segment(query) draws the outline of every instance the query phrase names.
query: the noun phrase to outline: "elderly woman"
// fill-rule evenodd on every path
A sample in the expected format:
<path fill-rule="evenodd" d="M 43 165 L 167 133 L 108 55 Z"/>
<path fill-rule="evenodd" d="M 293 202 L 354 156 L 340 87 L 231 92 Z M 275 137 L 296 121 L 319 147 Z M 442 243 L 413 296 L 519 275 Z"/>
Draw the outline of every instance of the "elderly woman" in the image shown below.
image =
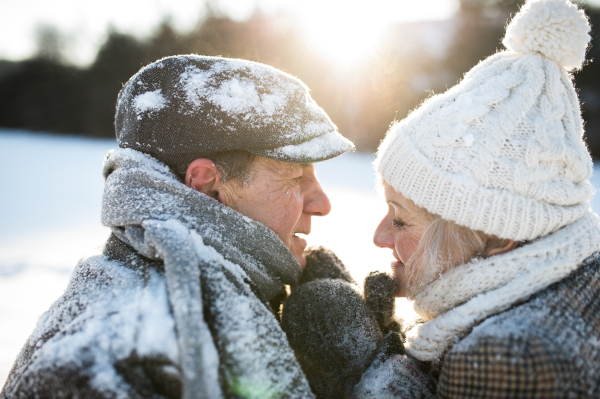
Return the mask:
<path fill-rule="evenodd" d="M 543 398 L 600 397 L 600 220 L 590 209 L 592 162 L 582 138 L 584 132 L 578 99 L 568 71 L 581 66 L 589 40 L 589 25 L 583 12 L 567 0 L 530 0 L 509 25 L 504 42 L 509 51 L 497 53 L 471 70 L 462 82 L 445 93 L 431 98 L 404 120 L 392 126 L 378 152 L 376 168 L 382 180 L 389 210 L 374 234 L 375 245 L 393 250 L 397 295 L 410 298 L 422 320 L 407 331 L 403 348 L 392 350 L 376 331 L 378 326 L 367 320 L 357 329 L 348 319 L 346 333 L 364 337 L 359 340 L 381 348 L 367 353 L 374 358 L 356 385 L 327 364 L 323 366 L 334 381 L 343 381 L 337 397 L 374 398 L 406 398 L 429 397 L 456 398 Z M 330 308 L 352 302 L 368 313 L 370 305 L 361 307 L 359 299 L 330 301 Z M 339 341 L 346 339 L 340 327 L 336 332 Z M 359 314 L 349 307 L 350 319 Z M 295 348 L 296 334 L 288 334 Z M 360 355 L 348 364 L 359 364 Z M 290 298 L 290 308 L 294 303 L 295 292 Z"/>

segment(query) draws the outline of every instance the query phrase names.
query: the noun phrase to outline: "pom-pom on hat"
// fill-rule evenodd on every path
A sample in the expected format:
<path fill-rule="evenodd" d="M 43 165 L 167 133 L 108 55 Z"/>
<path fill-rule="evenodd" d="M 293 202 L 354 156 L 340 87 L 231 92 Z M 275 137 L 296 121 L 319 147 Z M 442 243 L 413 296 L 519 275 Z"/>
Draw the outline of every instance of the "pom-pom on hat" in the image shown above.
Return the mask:
<path fill-rule="evenodd" d="M 585 54 L 590 38 L 590 27 L 585 13 L 575 5 L 565 0 L 539 0 L 527 2 L 508 26 L 503 43 L 510 51 L 523 53 L 538 52 L 569 70 L 580 67 L 585 59 Z"/>
<path fill-rule="evenodd" d="M 143 68 L 125 84 L 118 97 L 115 119 L 116 135 L 120 148 L 132 148 L 148 154 L 169 165 L 184 164 L 217 152 L 236 150 L 242 150 L 281 161 L 302 163 L 326 160 L 353 149 L 353 144 L 341 135 L 326 113 L 311 98 L 307 87 L 298 79 L 267 65 L 245 60 L 191 55 L 181 55 L 164 58 Z"/>
<path fill-rule="evenodd" d="M 404 120 L 393 125 L 379 148 L 375 166 L 381 178 L 417 205 L 458 224 L 503 238 L 518 240 L 531 240 L 550 233 L 580 218 L 588 209 L 593 189 L 589 181 L 593 165 L 582 137 L 584 132 L 579 103 L 568 71 L 582 65 L 589 40 L 589 25 L 584 13 L 567 0 L 529 0 L 508 26 L 504 42 L 509 50 L 498 53 L 481 62 L 464 76 L 463 80 L 445 93 L 430 98 Z"/>

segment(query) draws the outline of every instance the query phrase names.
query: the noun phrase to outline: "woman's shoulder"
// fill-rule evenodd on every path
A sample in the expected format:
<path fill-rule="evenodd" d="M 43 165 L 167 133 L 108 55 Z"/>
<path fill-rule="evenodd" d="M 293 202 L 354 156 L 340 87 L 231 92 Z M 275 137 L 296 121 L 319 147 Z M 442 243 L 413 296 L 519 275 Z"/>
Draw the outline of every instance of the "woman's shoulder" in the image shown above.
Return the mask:
<path fill-rule="evenodd" d="M 594 255 L 586 260 L 581 267 L 565 279 L 544 290 L 528 300 L 504 312 L 487 319 L 451 348 L 445 356 L 438 388 L 441 396 L 472 397 L 468 392 L 482 392 L 492 387 L 508 397 L 522 397 L 527 392 L 537 392 L 543 397 L 560 397 L 578 391 L 600 393 L 600 322 L 597 315 L 600 310 L 600 271 L 598 255 Z"/>
<path fill-rule="evenodd" d="M 438 396 L 443 397 L 469 398 L 474 397 L 493 397 L 492 392 L 501 396 L 514 398 L 527 397 L 533 393 L 535 397 L 564 397 L 560 393 L 566 386 L 570 386 L 570 373 L 572 361 L 566 354 L 565 350 L 557 345 L 555 341 L 534 330 L 529 330 L 524 326 L 499 324 L 488 325 L 471 334 L 453 347 L 444 358 L 438 385 Z"/>

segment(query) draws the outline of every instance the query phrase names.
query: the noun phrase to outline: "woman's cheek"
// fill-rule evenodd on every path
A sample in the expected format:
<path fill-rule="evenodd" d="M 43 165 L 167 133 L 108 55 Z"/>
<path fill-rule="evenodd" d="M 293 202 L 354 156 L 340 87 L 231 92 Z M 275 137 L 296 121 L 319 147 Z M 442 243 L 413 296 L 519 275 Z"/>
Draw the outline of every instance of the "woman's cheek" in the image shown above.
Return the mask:
<path fill-rule="evenodd" d="M 419 234 L 412 233 L 408 230 L 404 232 L 396 237 L 396 245 L 395 245 L 397 253 L 403 263 L 406 264 L 412 256 L 416 250 L 418 246 L 420 238 Z"/>

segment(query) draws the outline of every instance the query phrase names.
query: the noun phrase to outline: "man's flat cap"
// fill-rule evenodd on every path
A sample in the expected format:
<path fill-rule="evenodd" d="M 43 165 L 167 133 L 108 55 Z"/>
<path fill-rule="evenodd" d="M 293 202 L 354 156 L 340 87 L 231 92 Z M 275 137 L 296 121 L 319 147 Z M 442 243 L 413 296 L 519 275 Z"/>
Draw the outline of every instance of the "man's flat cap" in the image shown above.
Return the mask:
<path fill-rule="evenodd" d="M 181 55 L 162 59 L 143 68 L 127 82 L 119 94 L 115 119 L 116 136 L 120 147 L 137 149 L 171 165 L 188 163 L 198 158 L 208 157 L 211 153 L 233 150 L 244 150 L 254 154 L 289 162 L 316 162 L 331 158 L 353 149 L 353 144 L 342 136 L 325 112 L 310 97 L 308 89 L 300 80 L 272 67 L 251 61 L 192 55 Z"/>

